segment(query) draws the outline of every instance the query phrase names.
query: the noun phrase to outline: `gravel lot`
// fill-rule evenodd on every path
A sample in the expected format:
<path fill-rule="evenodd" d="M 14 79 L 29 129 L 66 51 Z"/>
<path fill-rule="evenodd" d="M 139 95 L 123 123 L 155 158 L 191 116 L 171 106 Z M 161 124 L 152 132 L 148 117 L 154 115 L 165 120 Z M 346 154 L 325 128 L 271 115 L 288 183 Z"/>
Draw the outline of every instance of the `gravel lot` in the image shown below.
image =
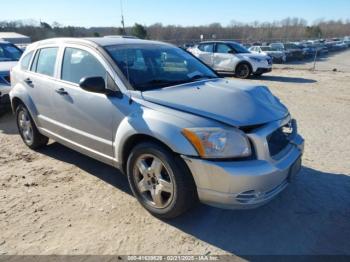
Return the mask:
<path fill-rule="evenodd" d="M 266 254 L 350 254 L 350 85 L 350 73 L 338 72 L 311 72 L 304 70 L 278 70 L 259 79 L 247 80 L 266 85 L 288 106 L 293 116 L 299 121 L 300 131 L 307 141 L 303 169 L 297 181 L 286 189 L 278 198 L 262 208 L 244 211 L 227 211 L 200 205 L 189 213 L 171 222 L 163 222 L 152 217 L 140 206 L 130 192 L 126 178 L 116 170 L 55 143 L 38 152 L 31 151 L 24 146 L 17 133 L 13 116 L 9 114 L 0 118 L 0 254 L 161 254 L 231 254 L 243 259 L 249 259 L 249 255 Z"/>

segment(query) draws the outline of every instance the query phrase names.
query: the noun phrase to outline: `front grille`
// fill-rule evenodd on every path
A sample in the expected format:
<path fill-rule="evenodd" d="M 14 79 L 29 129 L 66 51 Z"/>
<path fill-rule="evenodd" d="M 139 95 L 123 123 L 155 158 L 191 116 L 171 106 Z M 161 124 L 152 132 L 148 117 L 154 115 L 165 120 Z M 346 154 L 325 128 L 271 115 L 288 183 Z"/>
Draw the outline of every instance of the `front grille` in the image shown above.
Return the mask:
<path fill-rule="evenodd" d="M 273 157 L 277 155 L 284 149 L 285 149 L 290 142 L 290 138 L 292 135 L 294 131 L 292 125 L 292 123 L 288 123 L 288 124 L 278 129 L 271 134 L 267 137 L 268 146 L 270 154 Z"/>

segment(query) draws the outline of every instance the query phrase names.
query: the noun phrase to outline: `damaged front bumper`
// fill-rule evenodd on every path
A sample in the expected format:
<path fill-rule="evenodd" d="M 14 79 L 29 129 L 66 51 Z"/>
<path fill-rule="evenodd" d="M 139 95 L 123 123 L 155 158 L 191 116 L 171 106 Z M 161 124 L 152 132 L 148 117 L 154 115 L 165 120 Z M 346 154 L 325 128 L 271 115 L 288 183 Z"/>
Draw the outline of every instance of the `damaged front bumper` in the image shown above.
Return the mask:
<path fill-rule="evenodd" d="M 193 175 L 197 186 L 198 195 L 201 202 L 217 207 L 229 209 L 239 209 L 254 208 L 262 205 L 268 202 L 277 196 L 280 192 L 284 190 L 300 171 L 302 155 L 304 150 L 304 140 L 297 132 L 296 123 L 294 122 L 295 128 L 295 132 L 291 138 L 291 142 L 277 155 L 272 157 L 269 151 L 267 140 L 268 136 L 278 128 L 291 121 L 289 118 L 278 121 L 269 124 L 252 132 L 248 136 L 254 146 L 256 154 L 256 159 L 252 160 L 238 161 L 213 161 L 183 156 L 185 161 Z"/>

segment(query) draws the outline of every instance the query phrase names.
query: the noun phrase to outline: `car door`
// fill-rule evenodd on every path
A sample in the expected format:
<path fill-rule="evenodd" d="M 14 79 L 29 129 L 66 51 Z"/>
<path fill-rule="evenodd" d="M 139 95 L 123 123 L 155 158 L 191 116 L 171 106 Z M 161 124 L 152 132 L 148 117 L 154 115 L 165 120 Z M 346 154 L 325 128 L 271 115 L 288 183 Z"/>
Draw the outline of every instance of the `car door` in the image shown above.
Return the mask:
<path fill-rule="evenodd" d="M 22 76 L 23 83 L 26 87 L 34 106 L 35 112 L 31 112 L 37 117 L 37 124 L 39 128 L 43 128 L 51 132 L 60 133 L 60 127 L 56 124 L 57 118 L 56 111 L 53 105 L 52 99 L 54 95 L 54 90 L 56 81 L 57 65 L 57 57 L 59 48 L 56 46 L 48 46 L 38 49 L 36 52 L 31 65 L 30 70 L 24 70 Z"/>
<path fill-rule="evenodd" d="M 237 65 L 237 60 L 238 60 L 235 56 L 235 52 L 233 48 L 232 48 L 228 45 L 224 43 L 217 43 L 216 45 L 213 62 L 213 66 L 214 70 L 219 71 L 225 71 L 232 72 L 235 68 L 236 63 Z"/>
<path fill-rule="evenodd" d="M 56 86 L 55 103 L 55 107 L 61 109 L 60 113 L 64 130 L 69 138 L 69 142 L 85 153 L 91 154 L 96 157 L 105 162 L 113 161 L 114 154 L 113 149 L 113 127 L 124 118 L 120 108 L 128 104 L 127 99 L 122 99 L 104 94 L 94 93 L 86 91 L 79 87 L 79 83 L 82 78 L 101 76 L 109 83 L 113 82 L 111 75 L 108 71 L 106 62 L 99 56 L 97 52 L 86 47 L 77 46 L 66 46 L 61 55 L 60 78 Z"/>
<path fill-rule="evenodd" d="M 214 43 L 203 43 L 198 46 L 199 53 L 198 51 L 197 57 L 201 60 L 206 64 L 211 67 L 213 67 L 214 45 Z"/>

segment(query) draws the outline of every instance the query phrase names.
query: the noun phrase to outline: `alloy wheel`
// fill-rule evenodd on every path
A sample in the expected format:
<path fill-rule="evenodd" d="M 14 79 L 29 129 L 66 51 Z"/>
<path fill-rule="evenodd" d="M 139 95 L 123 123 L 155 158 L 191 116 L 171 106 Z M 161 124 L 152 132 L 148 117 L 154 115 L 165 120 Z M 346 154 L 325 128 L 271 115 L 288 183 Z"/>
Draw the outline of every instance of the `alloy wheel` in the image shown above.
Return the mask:
<path fill-rule="evenodd" d="M 149 154 L 142 155 L 136 160 L 133 172 L 133 177 L 135 181 L 136 187 L 139 193 L 142 197 L 146 204 L 158 209 L 163 209 L 170 205 L 173 199 L 174 195 L 174 183 L 170 172 L 159 158 L 153 155 Z"/>
<path fill-rule="evenodd" d="M 246 78 L 248 77 L 250 73 L 250 69 L 248 65 L 246 64 L 243 64 L 239 65 L 237 74 L 238 72 L 238 77 L 241 78 Z"/>
<path fill-rule="evenodd" d="M 33 143 L 34 138 L 33 129 L 29 114 L 28 113 L 26 110 L 21 110 L 18 115 L 18 122 L 20 131 L 25 142 L 29 145 Z"/>

